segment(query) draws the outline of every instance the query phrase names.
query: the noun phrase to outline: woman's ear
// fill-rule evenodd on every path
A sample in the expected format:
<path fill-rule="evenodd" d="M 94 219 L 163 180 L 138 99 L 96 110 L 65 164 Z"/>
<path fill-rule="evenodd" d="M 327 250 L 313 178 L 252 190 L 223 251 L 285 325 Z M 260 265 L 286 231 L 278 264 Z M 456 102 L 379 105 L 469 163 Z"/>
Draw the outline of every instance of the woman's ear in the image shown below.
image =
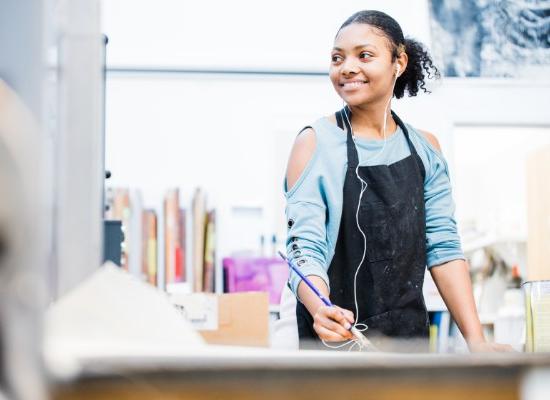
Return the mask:
<path fill-rule="evenodd" d="M 397 63 L 396 70 L 396 75 L 397 77 L 401 75 L 405 70 L 407 66 L 408 61 L 408 57 L 406 53 L 404 52 L 405 51 L 401 52 L 397 58 L 396 63 Z"/>

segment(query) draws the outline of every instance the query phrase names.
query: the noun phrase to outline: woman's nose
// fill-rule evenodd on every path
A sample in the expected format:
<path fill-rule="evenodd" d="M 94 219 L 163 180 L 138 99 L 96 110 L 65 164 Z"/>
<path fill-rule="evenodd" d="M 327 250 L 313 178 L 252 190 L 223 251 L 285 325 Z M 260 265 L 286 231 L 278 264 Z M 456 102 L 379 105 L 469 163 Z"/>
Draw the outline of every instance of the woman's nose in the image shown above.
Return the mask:
<path fill-rule="evenodd" d="M 356 74 L 358 71 L 358 67 L 356 62 L 357 61 L 350 57 L 345 59 L 341 66 L 341 72 L 343 75 Z"/>

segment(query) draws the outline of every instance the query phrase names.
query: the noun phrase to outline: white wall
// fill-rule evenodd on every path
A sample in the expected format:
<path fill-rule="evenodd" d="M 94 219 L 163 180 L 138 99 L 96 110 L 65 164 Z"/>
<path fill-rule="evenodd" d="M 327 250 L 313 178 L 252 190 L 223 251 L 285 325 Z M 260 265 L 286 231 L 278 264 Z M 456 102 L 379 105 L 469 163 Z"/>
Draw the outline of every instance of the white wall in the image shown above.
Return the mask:
<path fill-rule="evenodd" d="M 470 235 L 493 237 L 501 241 L 527 241 L 527 157 L 538 149 L 550 145 L 550 126 L 543 127 L 530 125 L 516 126 L 456 126 L 453 139 L 455 164 L 454 179 L 455 198 L 457 205 L 457 219 L 463 222 L 463 228 L 470 230 Z"/>
<path fill-rule="evenodd" d="M 368 2 L 355 0 L 322 2 L 313 0 L 289 0 L 267 1 L 241 0 L 224 1 L 154 0 L 103 0 L 103 29 L 110 36 L 109 53 L 109 64 L 113 66 L 125 66 L 130 65 L 234 68 L 295 69 L 324 71 L 328 67 L 330 50 L 335 33 L 343 21 L 353 13 L 365 8 L 378 9 L 388 13 L 398 20 L 406 34 L 429 43 L 428 5 L 425 0 L 372 0 Z"/>

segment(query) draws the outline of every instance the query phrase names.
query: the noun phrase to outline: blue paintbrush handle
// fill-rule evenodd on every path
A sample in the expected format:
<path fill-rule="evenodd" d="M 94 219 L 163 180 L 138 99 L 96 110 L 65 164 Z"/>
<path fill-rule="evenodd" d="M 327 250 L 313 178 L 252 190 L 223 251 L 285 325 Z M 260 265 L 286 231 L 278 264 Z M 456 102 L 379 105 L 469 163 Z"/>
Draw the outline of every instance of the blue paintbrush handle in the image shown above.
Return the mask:
<path fill-rule="evenodd" d="M 311 281 L 296 267 L 292 261 L 288 259 L 279 251 L 279 255 L 284 259 L 292 270 L 297 273 L 300 277 L 310 288 L 321 300 L 326 306 L 332 307 L 333 305 L 328 298 L 327 298 L 321 293 L 319 291 Z"/>

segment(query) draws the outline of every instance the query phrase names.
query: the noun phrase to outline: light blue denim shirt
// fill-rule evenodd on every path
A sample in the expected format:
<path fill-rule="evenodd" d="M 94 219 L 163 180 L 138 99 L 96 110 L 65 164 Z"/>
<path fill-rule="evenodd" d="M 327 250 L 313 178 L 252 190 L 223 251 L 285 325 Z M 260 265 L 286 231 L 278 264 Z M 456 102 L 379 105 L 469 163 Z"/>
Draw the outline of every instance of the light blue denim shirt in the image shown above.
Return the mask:
<path fill-rule="evenodd" d="M 287 256 L 297 264 L 305 275 L 315 275 L 320 277 L 330 286 L 327 271 L 335 251 L 342 211 L 344 181 L 347 166 L 346 133 L 325 117 L 316 121 L 311 127 L 315 131 L 316 147 L 313 155 L 293 187 L 288 192 L 285 178 L 284 186 L 288 232 L 286 244 Z M 428 268 L 450 261 L 464 258 L 454 216 L 454 205 L 447 164 L 442 154 L 429 143 L 424 135 L 406 123 L 410 138 L 425 167 L 424 193 L 426 216 L 426 247 Z M 388 137 L 382 154 L 383 140 L 356 139 L 360 165 L 388 165 L 402 160 L 411 154 L 403 131 L 398 127 L 396 132 Z M 291 289 L 296 295 L 300 277 L 291 271 L 289 283 Z M 376 159 L 370 160 L 376 155 Z"/>

